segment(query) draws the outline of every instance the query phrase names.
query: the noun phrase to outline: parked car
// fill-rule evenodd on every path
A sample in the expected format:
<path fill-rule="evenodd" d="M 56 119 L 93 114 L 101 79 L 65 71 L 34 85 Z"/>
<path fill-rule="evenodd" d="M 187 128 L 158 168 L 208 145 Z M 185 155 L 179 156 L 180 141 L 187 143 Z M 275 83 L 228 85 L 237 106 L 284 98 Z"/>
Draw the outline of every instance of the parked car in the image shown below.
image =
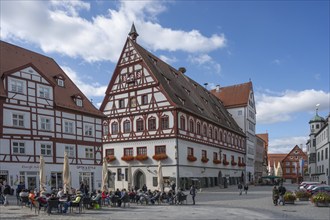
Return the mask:
<path fill-rule="evenodd" d="M 322 186 L 317 186 L 312 189 L 311 192 L 312 195 L 318 192 L 326 192 L 330 193 L 330 186 L 326 185 L 320 185 Z"/>
<path fill-rule="evenodd" d="M 318 182 L 304 181 L 306 182 L 301 182 L 298 188 L 299 189 L 307 189 L 304 187 L 308 184 L 309 185 L 313 184 L 318 185 L 316 184 L 320 184 L 322 183 Z"/>
<path fill-rule="evenodd" d="M 322 186 L 326 186 L 328 185 L 321 184 L 317 184 L 315 185 L 308 185 L 308 187 L 306 189 L 307 192 L 311 193 L 312 189 L 316 188 L 314 187 Z"/>

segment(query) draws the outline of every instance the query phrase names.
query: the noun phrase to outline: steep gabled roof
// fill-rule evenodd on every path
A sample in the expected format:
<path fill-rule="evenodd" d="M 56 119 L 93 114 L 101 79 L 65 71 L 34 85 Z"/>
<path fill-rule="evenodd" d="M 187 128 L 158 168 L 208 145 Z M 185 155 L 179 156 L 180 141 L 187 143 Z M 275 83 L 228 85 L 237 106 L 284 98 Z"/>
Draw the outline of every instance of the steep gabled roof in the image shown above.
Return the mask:
<path fill-rule="evenodd" d="M 160 85 L 177 107 L 192 114 L 197 115 L 221 126 L 245 136 L 241 129 L 225 108 L 220 100 L 212 94 L 206 89 L 183 73 L 184 71 L 180 71 L 174 68 L 146 50 L 134 41 L 128 38 L 128 41 L 130 41 L 141 56 L 143 60 L 160 84 Z"/>
<path fill-rule="evenodd" d="M 250 92 L 253 88 L 251 80 L 250 82 L 235 85 L 224 87 L 220 87 L 219 89 L 215 89 L 211 90 L 212 95 L 213 94 L 221 100 L 226 108 L 246 107 L 248 105 Z"/>
<path fill-rule="evenodd" d="M 305 157 L 307 157 L 306 153 L 304 152 L 303 151 L 297 144 L 286 156 L 283 160 L 285 160 L 292 156 L 297 156 L 295 155 L 301 154 Z M 298 151 L 298 154 L 295 154 L 294 151 Z"/>
<path fill-rule="evenodd" d="M 0 51 L 1 58 L 0 59 L 0 97 L 6 97 L 6 92 L 4 88 L 3 79 L 4 76 L 20 67 L 29 66 L 38 70 L 54 88 L 54 102 L 56 106 L 72 110 L 86 113 L 92 115 L 100 117 L 105 117 L 103 113 L 96 108 L 94 106 L 71 80 L 66 74 L 52 58 L 36 53 L 31 51 L 8 43 L 3 41 L 0 41 L 1 46 Z M 77 106 L 71 96 L 75 94 L 80 94 L 83 100 L 83 107 Z M 65 81 L 65 87 L 57 86 L 56 77 L 59 75 L 63 76 Z"/>
<path fill-rule="evenodd" d="M 278 162 L 282 163 L 282 162 L 287 155 L 288 154 L 274 154 L 270 153 L 272 154 L 268 154 L 268 162 L 271 167 L 275 167 L 274 166 L 275 163 L 277 167 Z"/>

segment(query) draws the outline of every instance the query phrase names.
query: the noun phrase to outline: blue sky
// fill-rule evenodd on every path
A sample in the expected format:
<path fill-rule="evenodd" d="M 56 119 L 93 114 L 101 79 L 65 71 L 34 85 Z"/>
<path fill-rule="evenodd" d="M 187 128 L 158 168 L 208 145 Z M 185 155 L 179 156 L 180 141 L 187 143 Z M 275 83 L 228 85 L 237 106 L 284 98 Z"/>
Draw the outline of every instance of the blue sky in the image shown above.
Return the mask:
<path fill-rule="evenodd" d="M 329 113 L 330 105 L 329 84 L 329 1 L 98 1 L 1 1 L 1 40 L 26 48 L 53 58 L 96 106 L 100 105 L 133 21 L 139 34 L 137 42 L 174 67 L 186 67 L 188 76 L 201 84 L 208 83 L 208 89 L 212 89 L 217 85 L 226 86 L 253 81 L 257 112 L 257 133 L 269 133 L 269 151 L 275 153 L 288 153 L 296 144 L 305 146 L 309 131 L 309 120 L 314 116 L 316 104 L 320 104 L 319 115 L 325 118 Z"/>

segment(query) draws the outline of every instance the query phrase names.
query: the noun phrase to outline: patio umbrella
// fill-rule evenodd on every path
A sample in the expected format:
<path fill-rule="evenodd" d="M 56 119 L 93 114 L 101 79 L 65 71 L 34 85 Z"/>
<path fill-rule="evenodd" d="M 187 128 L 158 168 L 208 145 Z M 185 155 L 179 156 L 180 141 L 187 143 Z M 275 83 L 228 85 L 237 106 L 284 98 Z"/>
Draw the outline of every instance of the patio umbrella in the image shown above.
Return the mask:
<path fill-rule="evenodd" d="M 132 168 L 130 164 L 128 166 L 127 181 L 128 179 L 128 189 L 129 191 L 132 187 Z"/>
<path fill-rule="evenodd" d="M 163 192 L 164 187 L 163 186 L 164 182 L 163 184 L 163 178 L 162 167 L 161 162 L 159 159 L 158 165 L 157 176 L 158 182 L 158 186 L 157 186 L 160 191 Z"/>
<path fill-rule="evenodd" d="M 106 157 L 103 158 L 102 174 L 102 191 L 108 191 L 107 183 L 108 181 L 108 165 Z"/>
<path fill-rule="evenodd" d="M 277 172 L 277 176 L 282 177 L 283 175 L 283 171 L 281 165 L 280 161 L 279 163 L 278 161 Z"/>
<path fill-rule="evenodd" d="M 63 185 L 64 193 L 67 194 L 67 193 L 71 194 L 71 185 L 70 176 L 69 163 L 69 159 L 66 151 L 64 155 L 63 172 Z"/>
<path fill-rule="evenodd" d="M 40 155 L 39 172 L 39 185 L 40 195 L 41 193 L 46 191 L 46 186 L 45 169 L 45 163 L 43 155 Z"/>

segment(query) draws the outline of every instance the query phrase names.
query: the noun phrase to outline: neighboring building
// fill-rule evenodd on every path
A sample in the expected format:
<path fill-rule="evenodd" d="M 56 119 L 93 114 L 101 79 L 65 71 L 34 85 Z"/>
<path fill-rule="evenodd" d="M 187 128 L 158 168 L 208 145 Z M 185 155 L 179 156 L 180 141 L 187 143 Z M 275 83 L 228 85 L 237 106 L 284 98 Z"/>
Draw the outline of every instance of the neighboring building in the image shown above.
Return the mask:
<path fill-rule="evenodd" d="M 255 162 L 254 166 L 255 170 L 255 180 L 257 183 L 261 182 L 261 177 L 267 175 L 267 172 L 265 172 L 266 168 L 267 161 L 263 160 L 265 159 L 265 154 L 266 144 L 264 140 L 258 135 L 256 135 L 256 143 Z"/>
<path fill-rule="evenodd" d="M 166 185 L 175 182 L 177 187 L 186 188 L 194 181 L 203 187 L 207 187 L 219 185 L 236 184 L 244 177 L 246 144 L 245 135 L 237 124 L 218 99 L 202 86 L 185 75 L 185 68 L 177 70 L 143 48 L 135 41 L 138 35 L 133 25 L 120 56 L 107 90 L 106 95 L 100 108 L 108 118 L 104 122 L 104 153 L 108 156 L 110 174 L 111 178 L 109 184 L 110 188 L 122 188 L 132 185 L 140 189 L 145 183 L 148 188 L 155 189 L 157 185 L 157 177 L 156 173 L 158 160 L 162 161 L 164 181 Z M 132 170 L 132 183 L 128 182 L 129 170 Z M 127 169 L 130 164 L 131 169 Z"/>
<path fill-rule="evenodd" d="M 286 154 L 279 154 L 269 153 L 268 156 L 268 175 L 275 175 L 277 166 L 278 166 L 278 163 L 281 163 L 282 164 L 283 159 L 288 155 Z M 283 171 L 283 166 L 282 169 Z"/>
<path fill-rule="evenodd" d="M 225 87 L 221 87 L 218 85 L 215 90 L 211 90 L 211 93 L 218 97 L 222 101 L 224 106 L 229 112 L 246 135 L 247 137 L 246 165 L 246 173 L 247 173 L 245 181 L 250 182 L 254 182 L 255 169 L 254 166 L 255 162 L 256 140 L 255 128 L 256 126 L 256 112 L 254 96 L 252 81 L 246 83 Z"/>
<path fill-rule="evenodd" d="M 257 136 L 263 140 L 265 145 L 264 144 L 263 161 L 263 172 L 262 176 L 267 176 L 268 174 L 268 146 L 269 140 L 268 133 L 264 133 L 260 134 L 256 134 Z"/>
<path fill-rule="evenodd" d="M 307 161 L 307 156 L 305 152 L 297 145 L 285 156 L 286 157 L 282 160 L 282 164 L 283 178 L 287 180 L 291 180 L 292 183 L 299 182 L 301 182 L 303 178 L 305 170 L 309 169 L 308 168 L 308 164 L 303 161 Z"/>
<path fill-rule="evenodd" d="M 309 121 L 310 127 L 310 138 L 307 143 L 308 165 L 308 172 L 310 180 L 317 181 L 324 181 L 328 184 L 330 183 L 329 168 L 330 158 L 329 160 L 330 140 L 330 114 L 325 120 L 323 117 L 319 116 L 317 110 L 315 116 Z"/>
<path fill-rule="evenodd" d="M 27 50 L 5 42 L 1 41 L 1 59 L 0 72 L 1 76 L 0 87 L 0 159 L 1 167 L 0 179 L 5 180 L 13 187 L 20 182 L 24 183 L 26 188 L 39 188 L 39 157 L 44 154 L 46 179 L 48 187 L 63 187 L 62 176 L 64 151 L 68 152 L 70 159 L 70 166 L 72 187 L 77 188 L 80 181 L 84 181 L 93 189 L 99 188 L 101 183 L 102 143 L 102 122 L 104 115 L 97 109 L 93 105 L 69 78 L 52 58 Z"/>

